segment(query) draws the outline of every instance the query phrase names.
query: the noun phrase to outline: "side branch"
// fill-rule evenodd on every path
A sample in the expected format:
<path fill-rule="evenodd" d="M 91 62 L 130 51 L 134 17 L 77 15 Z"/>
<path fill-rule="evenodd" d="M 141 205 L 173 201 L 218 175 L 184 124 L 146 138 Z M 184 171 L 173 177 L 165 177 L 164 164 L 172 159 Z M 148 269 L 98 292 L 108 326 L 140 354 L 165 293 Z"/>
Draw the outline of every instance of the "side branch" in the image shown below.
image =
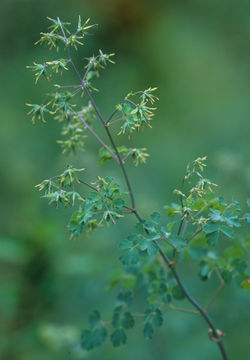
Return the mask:
<path fill-rule="evenodd" d="M 92 127 L 89 126 L 86 121 L 85 121 L 80 113 L 77 113 L 78 116 L 84 125 L 85 127 L 97 140 L 110 154 L 117 162 L 119 165 L 119 161 L 120 162 L 118 158 L 113 152 L 101 139 L 92 128 Z"/>
<path fill-rule="evenodd" d="M 217 274 L 220 281 L 220 285 L 219 286 L 208 303 L 205 308 L 206 313 L 211 306 L 221 291 L 225 284 L 225 282 L 221 275 L 220 274 L 218 270 L 217 273 Z"/>
<path fill-rule="evenodd" d="M 134 196 L 126 170 L 120 155 L 117 147 L 113 139 L 106 122 L 105 121 L 100 112 L 92 96 L 88 90 L 83 81 L 83 87 L 98 116 L 102 123 L 105 129 L 112 146 L 114 149 L 117 157 L 119 161 L 119 165 L 120 165 L 126 182 L 130 197 L 133 211 L 136 212 L 136 209 Z"/>

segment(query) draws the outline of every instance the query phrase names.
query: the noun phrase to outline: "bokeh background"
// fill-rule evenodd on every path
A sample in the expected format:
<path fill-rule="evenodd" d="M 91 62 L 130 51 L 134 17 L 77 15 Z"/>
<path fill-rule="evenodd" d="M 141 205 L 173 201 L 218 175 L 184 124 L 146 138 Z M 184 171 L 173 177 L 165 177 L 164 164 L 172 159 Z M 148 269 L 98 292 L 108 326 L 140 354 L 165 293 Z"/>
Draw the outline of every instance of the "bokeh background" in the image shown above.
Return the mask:
<path fill-rule="evenodd" d="M 158 208 L 164 215 L 163 206 L 174 200 L 173 189 L 178 186 L 187 163 L 201 155 L 208 155 L 207 175 L 220 185 L 220 191 L 228 200 L 234 196 L 244 204 L 250 190 L 249 120 L 250 116 L 249 96 L 250 92 L 250 2 L 231 0 L 224 1 L 124 0 L 0 0 L 0 77 L 1 81 L 0 111 L 1 115 L 0 144 L 1 161 L 0 172 L 1 209 L 0 224 L 0 356 L 2 360 L 20 360 L 131 359 L 192 359 L 215 360 L 220 358 L 216 346 L 207 340 L 206 326 L 201 319 L 186 314 L 168 313 L 163 326 L 152 341 L 144 341 L 140 325 L 129 333 L 129 346 L 113 349 L 109 343 L 89 354 L 78 347 L 80 330 L 86 325 L 89 311 L 100 308 L 105 317 L 109 317 L 115 295 L 106 291 L 108 274 L 119 265 L 118 242 L 129 232 L 134 220 L 121 221 L 119 226 L 99 229 L 92 236 L 70 241 L 65 227 L 71 212 L 49 208 L 46 201 L 41 200 L 33 186 L 45 178 L 60 173 L 68 163 L 87 168 L 89 178 L 93 179 L 98 174 L 110 174 L 121 180 L 120 171 L 109 165 L 99 168 L 97 164 L 98 145 L 90 136 L 87 141 L 87 151 L 75 157 L 64 158 L 57 143 L 59 127 L 55 120 L 33 126 L 27 114 L 26 102 L 39 103 L 49 86 L 44 80 L 36 87 L 32 76 L 25 66 L 50 56 L 45 48 L 35 47 L 34 43 L 48 26 L 46 16 L 56 17 L 75 22 L 79 14 L 99 24 L 99 29 L 76 54 L 79 65 L 82 58 L 97 52 L 99 48 L 106 52 L 116 52 L 116 65 L 108 68 L 97 82 L 100 93 L 96 94 L 96 100 L 105 115 L 131 90 L 145 89 L 150 86 L 157 86 L 160 100 L 152 129 L 147 129 L 129 141 L 121 137 L 117 139 L 119 143 L 135 144 L 139 147 L 147 147 L 150 157 L 147 164 L 135 168 L 129 165 L 128 169 L 141 213 L 146 216 Z M 227 334 L 225 342 L 231 359 L 247 359 L 249 355 L 249 296 L 233 284 L 224 289 L 212 308 L 211 315 Z M 202 283 L 196 274 L 197 267 L 185 272 L 185 282 L 202 304 L 206 303 L 218 281 L 213 278 L 207 283 Z"/>

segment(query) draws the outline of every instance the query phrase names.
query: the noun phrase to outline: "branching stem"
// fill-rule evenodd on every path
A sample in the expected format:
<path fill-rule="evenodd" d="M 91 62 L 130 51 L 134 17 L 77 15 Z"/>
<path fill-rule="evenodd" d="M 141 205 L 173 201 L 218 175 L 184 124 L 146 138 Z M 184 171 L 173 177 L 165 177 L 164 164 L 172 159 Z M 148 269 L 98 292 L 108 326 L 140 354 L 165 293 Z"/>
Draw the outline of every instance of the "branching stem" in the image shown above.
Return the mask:
<path fill-rule="evenodd" d="M 118 163 L 119 165 L 119 160 L 118 158 L 113 152 L 101 139 L 92 128 L 93 127 L 90 127 L 86 121 L 85 121 L 80 113 L 77 113 L 78 116 L 84 125 L 87 130 L 90 131 L 90 132 L 97 140 L 110 154 Z"/>
<path fill-rule="evenodd" d="M 168 305 L 170 306 L 168 307 L 170 310 L 182 312 L 196 315 L 200 315 L 201 314 L 197 311 L 196 311 L 189 309 L 182 308 L 176 307 L 172 305 Z"/>
<path fill-rule="evenodd" d="M 101 114 L 99 109 L 96 104 L 93 98 L 80 75 L 72 59 L 68 41 L 62 26 L 58 18 L 65 41 L 66 46 L 68 53 L 69 59 L 76 74 L 80 82 L 97 114 L 105 129 L 111 144 L 114 150 L 119 161 L 119 165 L 121 168 L 128 190 L 131 201 L 132 207 L 133 212 L 137 218 L 141 223 L 145 223 L 143 219 L 136 209 L 135 200 L 132 188 L 130 183 L 129 178 L 122 160 L 116 145 L 110 132 L 106 122 Z M 190 294 L 181 281 L 179 275 L 176 270 L 173 263 L 167 256 L 163 250 L 160 246 L 157 241 L 154 241 L 158 248 L 159 252 L 167 266 L 172 272 L 175 278 L 177 283 L 183 292 L 188 301 L 195 307 L 206 322 L 213 333 L 214 338 L 217 339 L 217 343 L 222 355 L 223 360 L 228 360 L 222 341 L 218 334 L 214 325 L 210 318 L 206 313 L 206 312 Z M 183 222 L 183 218 L 180 225 L 179 232 L 181 232 Z M 183 203 L 181 198 L 182 208 L 183 210 Z M 182 188 L 184 183 L 184 179 L 183 177 Z"/>
<path fill-rule="evenodd" d="M 96 188 L 90 184 L 78 178 L 77 180 L 81 183 L 85 185 L 91 189 L 97 192 L 99 192 L 97 188 Z"/>
<path fill-rule="evenodd" d="M 225 282 L 218 270 L 217 269 L 217 274 L 220 281 L 220 285 L 219 286 L 215 292 L 205 308 L 206 313 L 211 306 L 221 291 L 225 284 Z"/>

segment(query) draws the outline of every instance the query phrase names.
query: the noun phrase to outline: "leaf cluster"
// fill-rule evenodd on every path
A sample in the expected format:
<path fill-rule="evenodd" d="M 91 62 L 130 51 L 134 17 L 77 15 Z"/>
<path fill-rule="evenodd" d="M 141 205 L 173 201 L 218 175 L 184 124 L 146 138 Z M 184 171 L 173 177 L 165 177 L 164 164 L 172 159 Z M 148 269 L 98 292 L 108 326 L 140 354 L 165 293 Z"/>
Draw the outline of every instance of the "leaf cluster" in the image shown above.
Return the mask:
<path fill-rule="evenodd" d="M 133 131 L 138 130 L 142 127 L 146 125 L 151 127 L 150 122 L 154 115 L 153 111 L 157 109 L 152 107 L 149 104 L 153 104 L 158 98 L 152 94 L 158 88 L 149 88 L 143 91 L 131 92 L 125 97 L 124 101 L 116 106 L 116 110 L 121 114 L 122 125 L 119 134 L 126 134 L 130 135 Z"/>
<path fill-rule="evenodd" d="M 136 167 L 140 164 L 146 163 L 147 158 L 150 154 L 146 153 L 147 149 L 145 148 L 128 148 L 124 146 L 121 146 L 117 148 L 119 153 L 122 157 L 123 164 L 131 156 L 132 160 Z M 109 161 L 113 159 L 109 151 L 103 147 L 102 146 L 99 150 L 99 164 L 104 164 Z"/>

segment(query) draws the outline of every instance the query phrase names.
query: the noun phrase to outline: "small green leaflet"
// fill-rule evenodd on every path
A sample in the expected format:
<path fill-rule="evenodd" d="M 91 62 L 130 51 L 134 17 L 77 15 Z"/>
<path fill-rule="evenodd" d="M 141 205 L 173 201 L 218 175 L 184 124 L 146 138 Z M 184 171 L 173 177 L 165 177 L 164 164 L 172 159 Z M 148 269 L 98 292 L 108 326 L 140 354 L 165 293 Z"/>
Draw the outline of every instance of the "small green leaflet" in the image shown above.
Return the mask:
<path fill-rule="evenodd" d="M 247 223 L 250 223 L 250 213 L 245 213 L 243 216 Z"/>
<path fill-rule="evenodd" d="M 200 266 L 200 271 L 199 275 L 202 280 L 204 281 L 208 280 L 208 277 L 209 279 L 212 273 L 212 270 L 209 264 L 204 261 L 201 261 Z"/>
<path fill-rule="evenodd" d="M 231 259 L 240 258 L 242 255 L 243 257 L 243 252 L 242 248 L 238 245 L 237 244 L 234 246 L 229 247 L 224 251 L 224 255 L 227 259 Z"/>
<path fill-rule="evenodd" d="M 206 234 L 206 237 L 208 245 L 213 246 L 211 247 L 215 247 L 217 244 L 219 237 L 219 231 L 216 231 L 208 234 Z"/>
<path fill-rule="evenodd" d="M 136 264 L 138 263 L 140 258 L 139 255 L 138 250 L 136 248 L 132 248 L 122 254 L 120 257 L 121 262 L 122 260 L 123 265 L 129 265 Z"/>
<path fill-rule="evenodd" d="M 177 285 L 172 288 L 172 293 L 173 297 L 177 300 L 181 300 L 185 299 L 185 296 L 181 288 Z"/>
<path fill-rule="evenodd" d="M 145 338 L 148 339 L 152 339 L 152 338 L 154 334 L 154 330 L 152 324 L 149 322 L 147 322 L 144 327 L 143 332 Z"/>
<path fill-rule="evenodd" d="M 144 238 L 141 242 L 140 245 L 140 249 L 143 251 L 147 250 L 148 255 L 152 255 L 152 256 L 156 255 L 158 251 L 158 247 L 157 246 L 153 240 Z"/>
<path fill-rule="evenodd" d="M 191 259 L 195 261 L 199 260 L 205 256 L 206 256 L 207 252 L 207 249 L 205 247 L 199 246 L 192 246 L 188 248 L 188 253 Z"/>
<path fill-rule="evenodd" d="M 234 238 L 234 234 L 233 230 L 228 227 L 229 226 L 223 225 L 220 227 L 221 232 L 225 234 L 226 236 L 230 238 Z"/>
<path fill-rule="evenodd" d="M 129 290 L 124 290 L 126 291 L 122 291 L 118 294 L 117 299 L 118 303 L 121 304 L 127 304 L 125 305 L 130 306 L 133 300 L 133 295 L 131 291 Z"/>
<path fill-rule="evenodd" d="M 250 279 L 245 279 L 247 280 L 242 281 L 240 285 L 242 285 L 240 286 L 247 290 L 250 290 Z"/>
<path fill-rule="evenodd" d="M 105 327 L 102 326 L 93 330 L 83 330 L 81 336 L 81 344 L 82 348 L 86 350 L 90 350 L 101 345 L 106 340 L 107 336 L 107 331 Z"/>
<path fill-rule="evenodd" d="M 100 320 L 100 314 L 98 310 L 95 310 L 90 314 L 89 319 L 89 323 L 92 329 L 93 328 L 95 327 L 99 324 Z"/>
<path fill-rule="evenodd" d="M 163 318 L 162 313 L 160 309 L 153 305 L 151 305 L 145 310 L 144 323 L 145 321 L 144 334 L 145 337 L 150 339 L 153 336 L 154 332 L 152 324 L 153 325 L 158 327 L 162 326 L 163 322 Z"/>
<path fill-rule="evenodd" d="M 218 223 L 210 222 L 210 221 L 204 226 L 203 231 L 206 233 L 204 234 L 209 234 L 219 230 L 219 226 L 220 227 Z"/>
<path fill-rule="evenodd" d="M 121 321 L 122 326 L 126 329 L 128 329 L 133 328 L 135 323 L 134 318 L 130 312 L 125 312 Z"/>
<path fill-rule="evenodd" d="M 127 337 L 125 332 L 122 328 L 118 328 L 111 334 L 110 339 L 114 347 L 118 347 L 119 346 L 122 344 L 126 344 L 127 340 Z"/>
<path fill-rule="evenodd" d="M 171 235 L 169 238 L 170 243 L 174 246 L 173 247 L 179 250 L 181 250 L 186 246 L 186 242 L 183 239 L 183 238 L 177 235 Z"/>
<path fill-rule="evenodd" d="M 160 214 L 157 212 L 155 212 L 151 214 L 150 217 L 153 222 L 158 225 L 159 225 L 160 221 Z"/>

